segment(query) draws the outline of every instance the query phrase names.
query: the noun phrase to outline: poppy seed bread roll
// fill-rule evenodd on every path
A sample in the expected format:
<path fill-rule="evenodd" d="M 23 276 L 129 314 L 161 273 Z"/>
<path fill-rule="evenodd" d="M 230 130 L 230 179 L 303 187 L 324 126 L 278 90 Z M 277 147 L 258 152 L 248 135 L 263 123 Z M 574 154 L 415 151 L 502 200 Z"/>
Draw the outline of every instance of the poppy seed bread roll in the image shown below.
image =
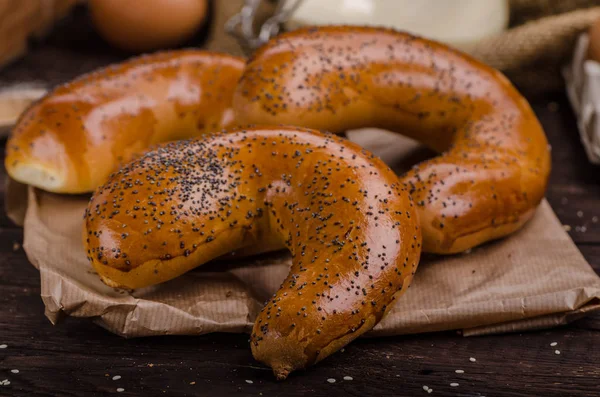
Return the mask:
<path fill-rule="evenodd" d="M 273 124 L 290 124 L 338 133 L 351 129 L 374 127 L 395 131 L 419 141 L 441 154 L 420 164 L 400 179 L 410 192 L 419 211 L 422 226 L 424 251 L 442 254 L 456 253 L 515 232 L 531 218 L 545 193 L 551 166 L 549 146 L 542 128 L 529 104 L 500 72 L 468 56 L 439 43 L 389 29 L 347 26 L 326 26 L 300 29 L 277 36 L 258 50 L 248 62 L 233 99 L 236 117 L 240 123 Z"/>
<path fill-rule="evenodd" d="M 114 174 L 92 197 L 85 216 L 87 256 L 105 284 L 116 287 L 139 288 L 166 281 L 230 251 L 255 246 L 290 249 L 292 264 L 289 275 L 257 317 L 251 336 L 251 346 L 254 357 L 272 367 L 276 376 L 282 380 L 292 371 L 320 361 L 372 328 L 379 322 L 396 298 L 408 288 L 420 258 L 421 236 L 418 218 L 409 194 L 399 183 L 396 175 L 379 159 L 357 145 L 336 136 L 293 127 L 257 128 L 167 144 L 130 163 Z"/>

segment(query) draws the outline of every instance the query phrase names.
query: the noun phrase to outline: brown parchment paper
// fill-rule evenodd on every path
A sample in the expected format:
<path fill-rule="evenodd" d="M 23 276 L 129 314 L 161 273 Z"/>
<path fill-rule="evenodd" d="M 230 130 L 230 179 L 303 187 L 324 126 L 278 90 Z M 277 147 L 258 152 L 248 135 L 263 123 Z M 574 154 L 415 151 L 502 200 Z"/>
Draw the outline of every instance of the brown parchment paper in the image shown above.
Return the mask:
<path fill-rule="evenodd" d="M 81 236 L 84 209 L 88 200 L 88 196 L 64 196 L 46 193 L 11 182 L 7 194 L 7 212 L 12 219 L 24 225 L 24 248 L 31 263 L 39 269 L 46 316 L 55 324 L 64 315 L 87 317 L 114 333 L 128 337 L 168 334 L 203 334 L 211 332 L 249 332 L 254 318 L 264 302 L 278 287 L 288 272 L 291 258 L 285 253 L 274 253 L 256 258 L 242 259 L 223 258 L 161 285 L 129 292 L 110 288 L 101 283 L 86 259 Z M 587 263 L 564 230 L 545 200 L 533 219 L 523 230 L 508 238 L 474 249 L 469 253 L 446 257 L 424 256 L 411 287 L 369 336 L 390 335 L 460 329 L 465 336 L 546 328 L 572 321 L 600 308 L 600 279 Z M 381 157 L 399 173 L 423 156 L 423 151 L 411 141 L 396 134 L 375 130 L 349 132 L 349 137 Z"/>

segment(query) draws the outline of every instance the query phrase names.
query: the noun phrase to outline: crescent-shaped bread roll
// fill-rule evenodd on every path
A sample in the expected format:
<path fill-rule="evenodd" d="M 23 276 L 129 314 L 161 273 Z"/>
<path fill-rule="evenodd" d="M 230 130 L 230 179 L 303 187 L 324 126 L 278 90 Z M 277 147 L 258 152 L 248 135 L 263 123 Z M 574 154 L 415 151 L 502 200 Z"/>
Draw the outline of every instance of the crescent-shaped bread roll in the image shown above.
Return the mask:
<path fill-rule="evenodd" d="M 417 205 L 422 225 L 424 251 L 443 254 L 456 253 L 515 232 L 531 217 L 544 195 L 551 167 L 550 149 L 541 125 L 527 102 L 500 72 L 444 45 L 390 29 L 340 26 L 301 29 L 278 36 L 257 51 L 247 65 L 234 96 L 234 108 L 239 122 L 262 124 L 289 124 L 339 133 L 351 129 L 375 127 L 396 131 L 421 142 L 440 153 L 437 157 L 420 164 L 401 178 Z"/>
<path fill-rule="evenodd" d="M 188 138 L 230 126 L 233 121 L 231 106 L 233 90 L 244 66 L 242 59 L 227 55 L 195 50 L 180 50 L 143 56 L 90 73 L 58 87 L 30 107 L 20 118 L 7 144 L 5 164 L 8 173 L 13 179 L 48 191 L 62 193 L 78 193 L 91 192 L 122 164 L 154 144 L 166 141 Z"/>
<path fill-rule="evenodd" d="M 421 233 L 416 212 L 407 190 L 401 186 L 395 174 L 379 159 L 357 145 L 338 137 L 304 129 L 282 128 L 256 128 L 170 144 L 148 153 L 119 170 L 93 196 L 85 214 L 87 256 L 105 284 L 117 287 L 140 288 L 169 280 L 227 252 L 259 244 L 288 249 L 292 255 L 292 266 L 286 279 L 258 316 L 251 335 L 251 346 L 255 358 L 271 366 L 278 378 L 285 378 L 291 371 L 308 366 L 326 357 L 369 330 L 379 322 L 396 298 L 407 289 L 418 264 L 421 247 Z"/>

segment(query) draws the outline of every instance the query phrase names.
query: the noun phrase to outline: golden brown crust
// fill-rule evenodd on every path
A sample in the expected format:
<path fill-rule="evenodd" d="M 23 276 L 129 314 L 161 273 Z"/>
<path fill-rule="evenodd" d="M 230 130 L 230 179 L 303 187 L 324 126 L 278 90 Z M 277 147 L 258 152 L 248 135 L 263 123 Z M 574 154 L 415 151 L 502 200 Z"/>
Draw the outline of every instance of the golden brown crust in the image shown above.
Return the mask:
<path fill-rule="evenodd" d="M 111 176 L 108 182 L 96 191 L 90 202 L 85 217 L 88 258 L 104 281 L 113 286 L 137 288 L 169 280 L 226 252 L 254 245 L 288 248 L 292 252 L 293 262 L 289 275 L 258 316 L 251 337 L 252 352 L 257 359 L 271 366 L 278 377 L 283 378 L 290 372 L 321 360 L 373 327 L 382 317 L 398 294 L 408 288 L 420 257 L 421 235 L 418 219 L 409 194 L 399 183 L 395 174 L 380 160 L 357 145 L 338 137 L 300 128 L 280 127 L 276 128 L 258 128 L 167 144 L 129 164 Z"/>
<path fill-rule="evenodd" d="M 529 105 L 501 73 L 467 56 L 438 43 L 389 29 L 358 27 L 330 26 L 297 30 L 279 36 L 262 47 L 247 64 L 234 97 L 236 116 L 240 122 L 263 124 L 291 124 L 339 133 L 348 129 L 375 127 L 396 131 L 413 138 L 440 152 L 440 156 L 420 164 L 401 178 L 418 206 L 422 224 L 424 252 L 455 253 L 514 232 L 528 220 L 544 195 L 550 170 L 550 152 L 544 132 Z"/>
<path fill-rule="evenodd" d="M 103 182 L 117 167 L 153 144 L 165 141 L 188 138 L 230 126 L 233 121 L 231 102 L 233 91 L 244 65 L 243 59 L 227 55 L 195 50 L 179 50 L 143 56 L 90 73 L 57 88 L 29 108 L 20 118 L 7 145 L 5 164 L 9 175 L 15 179 L 50 191 L 64 193 L 79 193 L 92 191 Z"/>

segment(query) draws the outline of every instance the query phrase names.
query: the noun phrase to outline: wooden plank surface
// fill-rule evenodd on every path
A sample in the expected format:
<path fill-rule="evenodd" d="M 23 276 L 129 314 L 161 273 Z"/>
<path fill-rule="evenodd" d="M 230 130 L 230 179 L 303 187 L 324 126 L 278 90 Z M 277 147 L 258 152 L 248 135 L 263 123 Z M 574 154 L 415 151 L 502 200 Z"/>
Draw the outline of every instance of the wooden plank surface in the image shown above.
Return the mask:
<path fill-rule="evenodd" d="M 28 261 L 21 247 L 22 231 L 0 213 L 0 346 L 8 345 L 0 350 L 0 381 L 8 379 L 12 384 L 0 387 L 0 396 L 88 396 L 117 394 L 117 387 L 125 390 L 118 395 L 219 396 L 261 396 L 344 395 L 355 396 L 386 395 L 401 396 L 426 395 L 423 385 L 433 388 L 432 395 L 473 396 L 600 396 L 600 315 L 595 315 L 567 326 L 545 331 L 506 335 L 465 338 L 453 332 L 360 340 L 311 369 L 297 373 L 284 382 L 276 382 L 268 369 L 252 360 L 246 335 L 217 334 L 198 337 L 157 337 L 127 340 L 113 335 L 87 320 L 70 318 L 53 327 L 44 316 L 39 286 L 39 274 Z M 588 164 L 579 141 L 573 116 L 563 95 L 559 93 L 551 97 L 532 101 L 553 146 L 553 171 L 547 197 L 563 223 L 571 227 L 570 234 L 594 269 L 600 274 L 600 220 L 600 177 L 600 168 Z M 0 72 L 0 84 L 43 79 L 51 84 L 59 83 L 89 69 L 123 57 L 110 51 L 90 33 L 88 37 L 51 37 L 46 46 L 37 48 L 25 59 Z M 2 206 L 6 175 L 2 166 L 0 172 L 0 202 Z M 342 380 L 349 375 L 353 380 Z M 3 150 L 6 141 L 0 141 Z"/>

